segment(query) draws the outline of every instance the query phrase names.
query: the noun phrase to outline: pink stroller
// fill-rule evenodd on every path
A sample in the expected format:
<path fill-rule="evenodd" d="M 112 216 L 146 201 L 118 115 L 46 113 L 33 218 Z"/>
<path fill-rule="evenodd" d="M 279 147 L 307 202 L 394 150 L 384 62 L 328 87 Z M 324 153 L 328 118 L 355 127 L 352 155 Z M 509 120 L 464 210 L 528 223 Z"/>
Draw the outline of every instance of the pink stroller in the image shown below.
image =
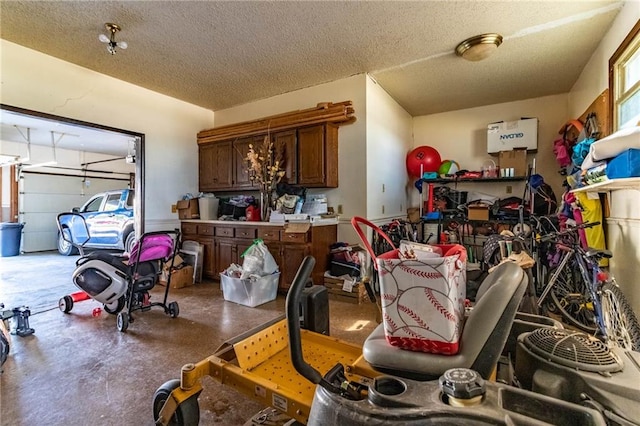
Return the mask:
<path fill-rule="evenodd" d="M 179 304 L 174 301 L 167 304 L 171 275 L 169 274 L 162 302 L 151 302 L 149 292 L 155 285 L 163 268 L 168 265 L 170 270 L 174 265 L 174 260 L 179 246 L 180 231 L 157 231 L 143 234 L 137 242 L 128 257 L 121 256 L 101 251 L 94 251 L 85 255 L 83 245 L 88 241 L 88 237 L 69 235 L 71 243 L 79 249 L 81 256 L 77 263 L 73 275 L 73 283 L 91 298 L 103 304 L 106 312 L 117 316 L 117 329 L 122 332 L 126 331 L 130 323 L 134 321 L 133 312 L 150 310 L 154 306 L 161 306 L 170 317 L 175 318 L 179 315 Z M 66 313 L 72 310 L 74 298 L 70 294 L 60 299 L 59 308 Z M 66 215 L 74 215 L 73 220 L 85 221 L 83 217 L 74 213 L 62 213 Z"/>

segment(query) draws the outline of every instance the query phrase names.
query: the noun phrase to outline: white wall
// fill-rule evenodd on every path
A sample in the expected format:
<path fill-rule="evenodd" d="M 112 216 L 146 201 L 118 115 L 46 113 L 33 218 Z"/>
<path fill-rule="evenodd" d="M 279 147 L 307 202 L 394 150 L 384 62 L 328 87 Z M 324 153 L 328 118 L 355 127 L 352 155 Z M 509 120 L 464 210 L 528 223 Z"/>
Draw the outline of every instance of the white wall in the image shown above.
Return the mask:
<path fill-rule="evenodd" d="M 367 108 L 366 112 L 366 184 L 367 204 L 366 217 L 372 221 L 406 216 L 407 200 L 408 192 L 412 186 L 406 171 L 405 159 L 413 144 L 412 125 L 412 117 L 381 87 L 372 78 L 367 78 L 366 83 Z"/>
<path fill-rule="evenodd" d="M 215 112 L 215 127 L 246 121 L 296 110 L 307 109 L 323 102 L 333 102 L 352 101 L 357 119 L 355 123 L 339 126 L 339 188 L 310 190 L 309 193 L 323 193 L 327 195 L 329 206 L 333 206 L 337 211 L 337 205 L 342 205 L 343 211 L 338 229 L 338 239 L 351 242 L 358 242 L 352 238 L 349 222 L 350 218 L 355 215 L 366 216 L 367 210 L 366 171 L 367 132 L 366 125 L 366 75 L 362 74 L 347 78 L 291 92 L 239 106 Z"/>
<path fill-rule="evenodd" d="M 426 145 L 436 148 L 443 159 L 449 159 L 457 161 L 462 169 L 479 170 L 492 160 L 498 162 L 498 158 L 487 154 L 487 125 L 492 122 L 517 120 L 523 117 L 535 117 L 539 118 L 538 137 L 538 152 L 527 154 L 530 165 L 535 157 L 537 170 L 553 188 L 559 198 L 562 192 L 562 178 L 557 172 L 558 168 L 551 148 L 561 126 L 567 119 L 567 94 L 562 94 L 538 98 L 423 116 L 413 117 L 414 147 Z M 515 196 L 522 197 L 525 183 L 511 183 L 513 192 L 509 195 L 506 191 L 507 185 L 500 183 L 487 183 L 477 184 L 467 183 L 459 184 L 457 189 L 465 191 L 482 192 L 499 197 Z M 411 206 L 419 207 L 419 192 L 414 189 L 411 195 Z"/>
<path fill-rule="evenodd" d="M 629 190 L 611 191 L 610 216 L 607 220 L 607 247 L 613 251 L 614 255 L 610 262 L 610 268 L 626 296 L 630 299 L 636 313 L 640 315 L 640 288 L 637 284 L 640 273 L 640 205 L 639 188 Z M 598 47 L 593 54 L 568 96 L 568 110 L 571 117 L 577 117 L 583 114 L 588 107 L 609 85 L 608 78 L 609 59 L 640 18 L 640 1 L 627 1 Z"/>
<path fill-rule="evenodd" d="M 198 191 L 198 163 L 196 136 L 198 131 L 213 127 L 213 112 L 86 69 L 4 40 L 0 40 L 0 59 L 2 103 L 14 106 L 145 134 L 146 178 L 146 208 L 145 227 L 149 229 L 177 225 L 177 214 L 171 213 L 170 206 L 184 193 Z"/>

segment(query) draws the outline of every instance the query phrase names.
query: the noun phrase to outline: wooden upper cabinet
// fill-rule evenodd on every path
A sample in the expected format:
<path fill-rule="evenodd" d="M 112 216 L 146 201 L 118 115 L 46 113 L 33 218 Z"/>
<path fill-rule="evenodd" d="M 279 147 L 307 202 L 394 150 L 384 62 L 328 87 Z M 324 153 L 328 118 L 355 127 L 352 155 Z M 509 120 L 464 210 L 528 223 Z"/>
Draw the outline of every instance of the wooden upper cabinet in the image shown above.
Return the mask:
<path fill-rule="evenodd" d="M 281 181 L 290 184 L 298 184 L 297 171 L 297 133 L 295 129 L 291 130 L 274 133 L 272 139 L 276 150 L 282 149 L 282 154 L 283 168 L 285 172 L 285 175 Z"/>
<path fill-rule="evenodd" d="M 338 127 L 330 123 L 277 132 L 271 135 L 275 147 L 283 150 L 285 177 L 282 182 L 317 188 L 338 188 Z M 204 192 L 246 190 L 259 190 L 258 185 L 253 184 L 247 172 L 248 166 L 246 159 L 250 144 L 257 146 L 263 143 L 265 134 L 233 140 L 218 141 L 199 145 L 199 191 Z"/>
<path fill-rule="evenodd" d="M 321 125 L 299 128 L 297 132 L 298 140 L 297 146 L 298 184 L 309 187 L 322 187 L 333 188 L 338 187 L 338 127 L 330 124 Z"/>
<path fill-rule="evenodd" d="M 231 161 L 232 155 L 232 144 L 230 140 L 225 142 L 214 143 L 199 146 L 199 190 L 202 192 L 213 191 L 225 188 L 230 188 L 232 184 L 232 165 Z"/>
<path fill-rule="evenodd" d="M 252 183 L 248 170 L 248 164 L 246 157 L 249 150 L 249 145 L 252 144 L 255 146 L 257 140 L 252 137 L 248 137 L 233 142 L 234 171 L 233 188 L 244 189 L 252 189 L 258 187 Z"/>

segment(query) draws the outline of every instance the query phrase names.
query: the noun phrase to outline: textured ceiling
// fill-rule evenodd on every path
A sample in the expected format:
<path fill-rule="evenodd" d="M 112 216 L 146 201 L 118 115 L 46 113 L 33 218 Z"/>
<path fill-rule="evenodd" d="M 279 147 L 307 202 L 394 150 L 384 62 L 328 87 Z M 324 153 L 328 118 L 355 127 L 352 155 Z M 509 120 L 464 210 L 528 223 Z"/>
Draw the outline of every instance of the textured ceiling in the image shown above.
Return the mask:
<path fill-rule="evenodd" d="M 568 92 L 622 6 L 620 1 L 425 1 L 404 2 L 262 1 L 2 1 L 0 5 L 1 28 L 0 36 L 4 39 L 102 73 L 215 111 L 310 86 L 367 72 L 413 116 L 428 114 Z M 499 32 L 506 40 L 492 57 L 482 62 L 468 62 L 453 55 L 454 47 L 465 38 L 485 32 Z M 116 39 L 128 42 L 129 48 L 111 56 L 97 37 L 104 32 L 104 22 L 115 22 L 123 28 Z"/>

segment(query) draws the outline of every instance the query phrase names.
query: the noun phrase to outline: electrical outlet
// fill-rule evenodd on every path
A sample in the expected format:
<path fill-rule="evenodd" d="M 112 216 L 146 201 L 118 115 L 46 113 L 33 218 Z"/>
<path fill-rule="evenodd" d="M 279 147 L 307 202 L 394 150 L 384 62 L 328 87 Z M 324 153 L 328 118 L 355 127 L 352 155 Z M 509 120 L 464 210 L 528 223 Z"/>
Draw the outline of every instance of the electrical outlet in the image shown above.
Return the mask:
<path fill-rule="evenodd" d="M 172 213 L 176 213 L 177 211 L 177 206 L 176 204 L 172 204 L 171 207 L 171 211 Z"/>
<path fill-rule="evenodd" d="M 386 206 L 382 205 L 382 214 L 386 213 L 385 212 L 385 207 Z"/>
<path fill-rule="evenodd" d="M 337 206 L 337 214 L 342 214 L 343 212 L 343 207 L 341 204 Z"/>
<path fill-rule="evenodd" d="M 507 194 L 511 194 L 513 191 L 513 190 L 511 185 L 507 185 L 506 188 L 506 192 Z"/>

